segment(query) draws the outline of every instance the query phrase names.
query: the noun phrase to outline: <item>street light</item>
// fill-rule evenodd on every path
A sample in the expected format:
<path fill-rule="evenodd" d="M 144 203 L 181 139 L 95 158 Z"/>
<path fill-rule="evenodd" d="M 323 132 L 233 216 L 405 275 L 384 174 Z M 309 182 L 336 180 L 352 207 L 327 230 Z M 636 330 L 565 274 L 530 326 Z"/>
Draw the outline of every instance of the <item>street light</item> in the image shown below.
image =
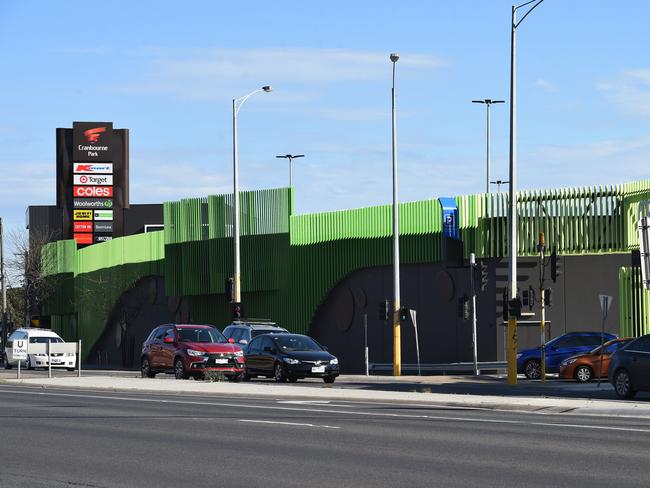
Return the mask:
<path fill-rule="evenodd" d="M 276 158 L 279 158 L 288 159 L 289 163 L 289 187 L 292 188 L 292 160 L 297 158 L 301 158 L 305 156 L 303 155 L 295 155 L 288 154 L 284 155 L 277 155 Z"/>
<path fill-rule="evenodd" d="M 396 116 L 396 106 L 395 83 L 396 63 L 400 56 L 396 53 L 390 53 L 390 59 L 393 67 L 392 88 L 392 168 L 393 190 L 393 276 L 394 294 L 392 320 L 393 322 L 393 343 L 394 347 L 393 368 L 393 372 L 394 376 L 401 376 L 401 334 L 399 317 L 400 299 L 399 247 L 398 203 L 398 184 L 397 163 Z"/>
<path fill-rule="evenodd" d="M 509 228 L 508 250 L 509 258 L 508 276 L 509 286 L 509 298 L 514 301 L 517 297 L 517 244 L 516 181 L 516 94 L 515 77 L 516 29 L 535 8 L 541 4 L 544 0 L 531 0 L 518 6 L 512 6 L 511 34 L 511 59 L 510 82 L 510 117 L 509 178 L 509 212 L 508 216 Z M 517 346 L 517 318 L 509 313 L 508 328 L 508 353 L 507 357 L 508 367 L 508 383 L 514 386 L 517 382 L 517 366 L 516 362 Z M 516 18 L 517 9 L 533 4 L 526 12 L 518 22 Z"/>
<path fill-rule="evenodd" d="M 504 184 L 509 183 L 509 181 L 507 180 L 496 180 L 494 181 L 490 181 L 490 184 L 494 184 L 497 185 L 497 189 L 498 193 L 501 193 L 501 185 Z"/>
<path fill-rule="evenodd" d="M 486 116 L 487 120 L 486 125 L 486 166 L 487 170 L 486 175 L 486 193 L 490 193 L 490 188 L 489 184 L 490 178 L 490 108 L 491 104 L 497 104 L 504 103 L 504 100 L 499 100 L 486 99 L 482 100 L 472 100 L 472 103 L 478 103 L 486 105 Z"/>
<path fill-rule="evenodd" d="M 248 98 L 257 93 L 262 92 L 269 92 L 272 90 L 271 86 L 264 86 L 243 97 L 232 100 L 233 120 L 233 227 L 234 249 L 234 270 L 233 283 L 234 291 L 233 295 L 235 304 L 241 304 L 240 260 L 239 204 L 238 197 L 239 190 L 238 173 L 237 121 L 238 113 L 242 106 Z"/>

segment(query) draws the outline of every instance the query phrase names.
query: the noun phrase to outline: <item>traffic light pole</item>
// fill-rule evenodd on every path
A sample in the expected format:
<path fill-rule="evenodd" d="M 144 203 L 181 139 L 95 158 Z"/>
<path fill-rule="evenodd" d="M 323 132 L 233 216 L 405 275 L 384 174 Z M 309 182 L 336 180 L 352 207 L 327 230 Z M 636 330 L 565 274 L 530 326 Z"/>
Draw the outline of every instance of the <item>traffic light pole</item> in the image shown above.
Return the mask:
<path fill-rule="evenodd" d="M 474 275 L 476 266 L 475 257 L 475 253 L 470 253 L 470 286 L 472 301 L 472 335 L 473 357 L 473 363 L 474 373 L 475 377 L 479 374 L 478 370 L 477 351 L 477 323 L 476 300 L 476 294 L 475 290 Z"/>

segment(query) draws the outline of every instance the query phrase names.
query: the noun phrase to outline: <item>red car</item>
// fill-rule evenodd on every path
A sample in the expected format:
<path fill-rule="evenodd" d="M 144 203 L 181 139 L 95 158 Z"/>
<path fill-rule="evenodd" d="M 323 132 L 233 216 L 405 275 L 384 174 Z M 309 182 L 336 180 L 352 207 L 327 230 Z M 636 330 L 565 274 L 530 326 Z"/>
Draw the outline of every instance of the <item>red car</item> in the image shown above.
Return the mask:
<path fill-rule="evenodd" d="M 196 377 L 203 377 L 206 371 L 221 371 L 230 381 L 240 381 L 243 377 L 245 369 L 245 360 L 240 347 L 229 342 L 220 331 L 209 325 L 183 325 L 167 324 L 155 328 L 143 344 L 141 358 L 141 369 L 142 377 L 153 378 L 158 372 L 173 372 L 177 379 L 185 379 L 191 376 Z"/>

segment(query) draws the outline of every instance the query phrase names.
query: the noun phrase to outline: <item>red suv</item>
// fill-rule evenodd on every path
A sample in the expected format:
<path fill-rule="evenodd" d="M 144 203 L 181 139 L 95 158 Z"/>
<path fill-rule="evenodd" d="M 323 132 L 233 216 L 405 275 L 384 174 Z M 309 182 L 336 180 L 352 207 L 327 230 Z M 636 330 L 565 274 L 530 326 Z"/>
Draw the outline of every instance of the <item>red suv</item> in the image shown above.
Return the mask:
<path fill-rule="evenodd" d="M 229 342 L 220 331 L 211 326 L 203 325 L 180 325 L 168 324 L 155 328 L 143 344 L 141 358 L 141 369 L 142 377 L 153 378 L 159 372 L 173 372 L 177 379 L 185 379 L 191 376 L 196 377 L 203 377 L 205 371 L 221 371 L 230 381 L 241 381 L 245 370 L 245 360 L 240 347 Z"/>

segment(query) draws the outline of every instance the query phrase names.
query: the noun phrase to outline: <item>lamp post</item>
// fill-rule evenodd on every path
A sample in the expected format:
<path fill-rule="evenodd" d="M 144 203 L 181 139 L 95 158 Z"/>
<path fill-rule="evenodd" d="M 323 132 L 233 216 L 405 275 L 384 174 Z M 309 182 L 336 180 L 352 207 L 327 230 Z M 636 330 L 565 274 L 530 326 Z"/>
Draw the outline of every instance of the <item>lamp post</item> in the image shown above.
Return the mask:
<path fill-rule="evenodd" d="M 396 104 L 395 83 L 396 63 L 400 57 L 397 53 L 391 53 L 390 58 L 392 65 L 392 171 L 393 193 L 393 281 L 394 295 L 392 316 L 393 328 L 393 372 L 394 376 L 401 376 L 401 334 L 399 318 L 400 300 L 399 237 L 398 206 L 398 185 L 397 162 L 396 117 Z"/>
<path fill-rule="evenodd" d="M 472 100 L 472 103 L 478 103 L 486 105 L 486 168 L 486 193 L 490 193 L 490 185 L 489 187 L 490 179 L 490 108 L 491 104 L 496 104 L 505 103 L 505 100 L 499 100 L 485 99 L 483 100 Z"/>
<path fill-rule="evenodd" d="M 510 127 L 509 150 L 509 211 L 508 215 L 509 229 L 508 250 L 509 258 L 508 275 L 510 300 L 515 300 L 517 296 L 517 232 L 516 191 L 517 176 L 516 171 L 516 96 L 515 73 L 516 49 L 516 29 L 525 19 L 543 0 L 531 0 L 518 6 L 512 6 L 511 32 L 511 59 L 510 82 Z M 509 312 L 508 329 L 508 353 L 507 357 L 508 369 L 508 383 L 514 386 L 517 382 L 517 366 L 516 362 L 517 346 L 517 318 Z M 533 4 L 526 12 L 518 22 L 516 14 L 517 9 Z"/>
<path fill-rule="evenodd" d="M 490 185 L 491 184 L 497 185 L 497 192 L 500 193 L 501 191 L 501 185 L 509 183 L 509 181 L 507 180 L 497 180 L 493 181 L 490 181 Z"/>
<path fill-rule="evenodd" d="M 277 155 L 276 158 L 288 159 L 289 163 L 289 187 L 292 188 L 292 161 L 293 159 L 300 158 L 304 157 L 304 155 L 295 155 L 287 154 L 285 155 Z"/>
<path fill-rule="evenodd" d="M 238 145 L 237 147 L 238 136 L 237 127 L 238 113 L 242 106 L 248 98 L 257 93 L 262 92 L 269 92 L 272 90 L 271 86 L 264 86 L 243 97 L 232 100 L 233 120 L 233 227 L 234 249 L 234 274 L 233 279 L 234 291 L 233 295 L 236 308 L 241 302 L 240 260 L 239 202 L 238 199 L 239 195 L 238 166 Z"/>

